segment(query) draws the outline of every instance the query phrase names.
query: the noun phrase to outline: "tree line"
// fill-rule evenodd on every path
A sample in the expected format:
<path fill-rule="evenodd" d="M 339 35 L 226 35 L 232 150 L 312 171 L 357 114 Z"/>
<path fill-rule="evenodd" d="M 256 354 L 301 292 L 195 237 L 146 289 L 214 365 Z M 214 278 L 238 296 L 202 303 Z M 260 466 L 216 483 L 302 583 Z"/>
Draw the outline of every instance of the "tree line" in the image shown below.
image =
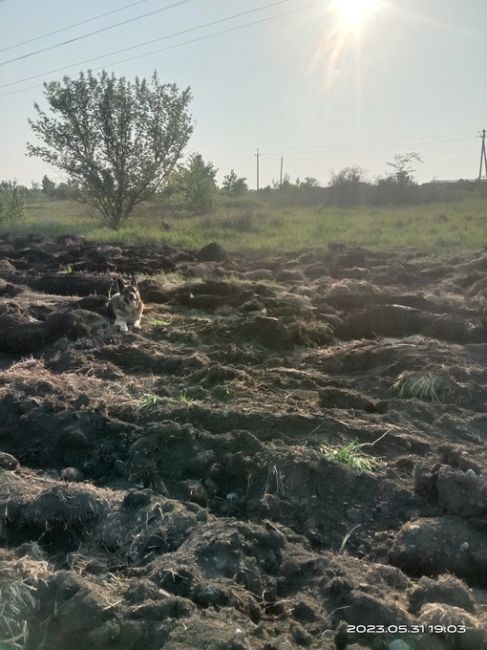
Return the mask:
<path fill-rule="evenodd" d="M 95 207 L 108 228 L 118 229 L 124 226 L 137 205 L 156 196 L 163 206 L 170 208 L 176 206 L 195 214 L 211 213 L 217 196 L 240 197 L 249 192 L 245 177 L 239 177 L 233 169 L 224 178 L 220 188 L 216 180 L 218 170 L 199 153 L 193 153 L 182 163 L 183 153 L 193 132 L 193 121 L 189 109 L 191 94 L 189 87 L 181 91 L 175 84 L 161 83 L 156 73 L 149 80 L 136 78 L 132 81 L 105 72 L 95 75 L 89 71 L 78 76 L 44 84 L 44 95 L 47 102 L 47 111 L 34 103 L 37 119 L 28 121 L 37 141 L 27 145 L 28 155 L 39 157 L 62 172 L 66 180 L 58 184 L 45 175 L 41 182 L 42 193 L 50 198 L 79 200 Z M 414 164 L 421 162 L 419 153 L 399 154 L 388 164 L 391 172 L 371 183 L 366 179 L 366 171 L 357 166 L 347 167 L 332 175 L 328 187 L 321 187 L 316 179 L 309 177 L 292 183 L 287 175 L 284 180 L 262 189 L 260 195 L 264 200 L 270 197 L 283 204 L 310 203 L 333 204 L 346 207 L 363 204 L 403 204 L 420 200 L 423 194 L 414 177 Z M 13 183 L 0 183 L 0 222 L 21 218 L 26 193 L 25 189 Z"/>

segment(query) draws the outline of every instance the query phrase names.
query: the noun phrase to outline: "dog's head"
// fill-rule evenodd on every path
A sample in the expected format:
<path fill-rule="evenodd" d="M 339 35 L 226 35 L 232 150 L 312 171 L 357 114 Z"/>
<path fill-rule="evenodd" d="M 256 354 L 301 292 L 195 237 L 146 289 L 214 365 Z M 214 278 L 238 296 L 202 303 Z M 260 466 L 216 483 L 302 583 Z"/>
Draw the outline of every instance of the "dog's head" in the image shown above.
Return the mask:
<path fill-rule="evenodd" d="M 123 279 L 119 278 L 117 281 L 117 287 L 121 297 L 124 302 L 130 307 L 135 307 L 139 304 L 140 300 L 140 294 L 137 285 L 136 279 L 132 278 L 129 282 L 125 282 Z"/>

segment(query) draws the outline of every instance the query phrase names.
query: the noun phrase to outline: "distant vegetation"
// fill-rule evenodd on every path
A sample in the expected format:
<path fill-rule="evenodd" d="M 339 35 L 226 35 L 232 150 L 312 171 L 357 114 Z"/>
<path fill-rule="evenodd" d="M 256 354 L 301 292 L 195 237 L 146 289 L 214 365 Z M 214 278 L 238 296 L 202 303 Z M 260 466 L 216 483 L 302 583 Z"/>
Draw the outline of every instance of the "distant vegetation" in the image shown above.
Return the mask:
<path fill-rule="evenodd" d="M 25 199 L 27 192 L 26 188 L 18 185 L 14 182 L 8 181 L 2 181 L 0 184 L 0 224 L 13 225 L 21 221 L 24 216 L 24 209 Z"/>
<path fill-rule="evenodd" d="M 46 175 L 29 189 L 10 181 L 0 182 L 0 230 L 52 234 L 79 233 L 98 240 L 136 242 L 159 241 L 194 249 L 216 239 L 230 251 L 292 251 L 337 242 L 399 249 L 414 247 L 429 250 L 467 249 L 487 245 L 487 184 L 470 181 L 416 183 L 416 166 L 422 162 L 417 151 L 398 154 L 385 164 L 386 174 L 370 181 L 364 168 L 352 165 L 332 173 L 327 187 L 311 176 L 293 181 L 287 175 L 256 192 L 248 189 L 247 180 L 231 168 L 218 186 L 218 168 L 195 151 L 181 163 L 183 152 L 193 130 L 188 108 L 191 97 L 189 88 L 180 92 L 174 84 L 161 84 L 156 76 L 132 82 L 102 72 L 98 77 L 89 73 L 44 85 L 49 111 L 45 114 L 37 104 L 38 120 L 30 123 L 40 143 L 27 145 L 30 152 L 63 171 L 65 180 L 59 184 Z"/>
<path fill-rule="evenodd" d="M 339 241 L 348 244 L 360 244 L 375 248 L 400 250 L 410 247 L 426 251 L 435 251 L 441 254 L 455 250 L 477 249 L 487 245 L 487 184 L 460 182 L 447 184 L 431 183 L 418 186 L 418 192 L 427 197 L 429 201 L 400 205 L 372 205 L 336 206 L 330 198 L 330 188 L 288 188 L 246 192 L 243 196 L 232 197 L 220 189 L 214 194 L 212 210 L 207 214 L 194 214 L 172 197 L 168 199 L 163 193 L 135 208 L 134 218 L 116 232 L 102 225 L 95 211 L 89 205 L 47 195 L 39 188 L 25 190 L 26 200 L 23 220 L 0 223 L 0 232 L 26 232 L 49 235 L 78 233 L 97 240 L 133 243 L 155 242 L 195 249 L 215 240 L 230 251 L 295 251 Z"/>

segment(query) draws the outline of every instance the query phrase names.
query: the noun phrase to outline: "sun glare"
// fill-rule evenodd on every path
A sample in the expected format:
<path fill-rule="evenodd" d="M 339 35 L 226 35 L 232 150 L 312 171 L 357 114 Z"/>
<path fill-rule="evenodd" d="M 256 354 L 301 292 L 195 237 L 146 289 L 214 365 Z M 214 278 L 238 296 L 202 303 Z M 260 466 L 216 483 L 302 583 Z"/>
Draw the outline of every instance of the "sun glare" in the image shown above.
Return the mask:
<path fill-rule="evenodd" d="M 352 29 L 357 29 L 361 27 L 378 8 L 381 0 L 333 0 L 333 9 L 343 26 Z"/>

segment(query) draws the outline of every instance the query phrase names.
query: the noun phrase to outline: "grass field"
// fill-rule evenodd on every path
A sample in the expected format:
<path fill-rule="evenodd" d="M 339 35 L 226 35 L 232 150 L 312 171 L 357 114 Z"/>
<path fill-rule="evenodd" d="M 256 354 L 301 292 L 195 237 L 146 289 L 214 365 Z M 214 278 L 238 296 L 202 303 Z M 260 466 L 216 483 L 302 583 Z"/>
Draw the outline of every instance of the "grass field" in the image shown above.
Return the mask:
<path fill-rule="evenodd" d="M 153 202 L 140 207 L 126 227 L 117 232 L 103 227 L 94 210 L 70 201 L 40 201 L 27 203 L 25 220 L 14 228 L 3 228 L 0 232 L 5 230 L 46 235 L 79 234 L 100 241 L 122 241 L 128 243 L 158 242 L 189 248 L 198 248 L 212 241 L 217 241 L 229 251 L 260 252 L 293 251 L 320 246 L 336 241 L 384 249 L 404 249 L 412 247 L 440 253 L 444 251 L 477 249 L 487 245 L 487 199 L 480 196 L 470 196 L 459 201 L 404 207 L 359 207 L 347 209 L 325 206 L 277 208 L 263 201 L 221 206 L 210 216 L 167 216 L 162 208 Z M 163 222 L 169 223 L 170 230 L 163 229 Z"/>

